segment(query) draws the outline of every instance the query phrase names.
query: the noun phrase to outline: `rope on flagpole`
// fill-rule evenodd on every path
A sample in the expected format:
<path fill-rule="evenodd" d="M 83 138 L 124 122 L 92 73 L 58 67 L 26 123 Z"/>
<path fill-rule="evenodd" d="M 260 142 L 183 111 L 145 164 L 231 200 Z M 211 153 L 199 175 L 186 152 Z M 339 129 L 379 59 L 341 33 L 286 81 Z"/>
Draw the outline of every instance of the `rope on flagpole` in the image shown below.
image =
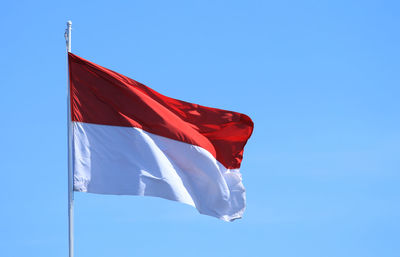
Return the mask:
<path fill-rule="evenodd" d="M 73 205 L 74 201 L 73 182 L 72 159 L 72 137 L 71 116 L 70 93 L 70 83 L 69 74 L 68 59 L 67 55 L 67 92 L 68 90 L 67 97 L 67 116 L 68 138 L 68 224 L 69 246 L 69 257 L 74 257 L 74 241 L 73 234 L 74 236 L 73 230 L 74 226 L 73 225 Z M 67 52 L 71 52 L 71 38 L 72 22 L 68 20 L 66 30 L 64 35 L 66 40 L 66 44 Z"/>

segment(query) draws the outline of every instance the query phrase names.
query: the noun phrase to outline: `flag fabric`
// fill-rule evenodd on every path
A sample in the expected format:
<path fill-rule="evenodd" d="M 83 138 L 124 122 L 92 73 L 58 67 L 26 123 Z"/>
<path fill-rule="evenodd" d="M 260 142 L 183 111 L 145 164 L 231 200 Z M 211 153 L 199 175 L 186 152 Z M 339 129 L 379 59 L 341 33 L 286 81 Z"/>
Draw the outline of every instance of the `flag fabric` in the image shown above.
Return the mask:
<path fill-rule="evenodd" d="M 248 116 L 236 112 L 207 107 L 174 99 L 163 95 L 134 80 L 68 52 L 70 87 L 71 120 L 72 140 L 73 182 L 75 191 L 101 194 L 155 196 L 192 205 L 201 213 L 229 221 L 242 217 L 245 207 L 245 190 L 239 170 L 243 155 L 243 149 L 253 130 L 253 122 Z"/>

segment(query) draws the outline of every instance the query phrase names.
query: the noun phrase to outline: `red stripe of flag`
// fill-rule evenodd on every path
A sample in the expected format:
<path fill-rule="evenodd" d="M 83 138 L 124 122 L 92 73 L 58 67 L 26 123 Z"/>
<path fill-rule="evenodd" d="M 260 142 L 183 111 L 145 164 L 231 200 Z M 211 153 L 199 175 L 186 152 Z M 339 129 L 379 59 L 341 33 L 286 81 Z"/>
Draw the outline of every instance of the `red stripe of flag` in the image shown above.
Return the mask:
<path fill-rule="evenodd" d="M 242 160 L 244 147 L 253 130 L 253 121 L 247 116 L 240 113 L 203 106 L 178 100 L 162 95 L 146 86 L 132 79 L 86 60 L 69 52 L 70 85 L 72 121 L 117 126 L 140 128 L 148 132 L 172 139 L 199 146 L 207 150 L 221 163 L 227 168 L 233 169 L 239 168 Z"/>

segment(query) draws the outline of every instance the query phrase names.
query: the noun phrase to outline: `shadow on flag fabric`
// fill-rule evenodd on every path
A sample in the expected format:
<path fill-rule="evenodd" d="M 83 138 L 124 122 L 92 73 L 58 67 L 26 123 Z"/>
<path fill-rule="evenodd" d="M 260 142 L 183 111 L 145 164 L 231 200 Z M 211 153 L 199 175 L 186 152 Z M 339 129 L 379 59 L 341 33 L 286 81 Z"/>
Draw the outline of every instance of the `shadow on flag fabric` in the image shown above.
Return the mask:
<path fill-rule="evenodd" d="M 226 221 L 230 221 L 242 217 L 245 207 L 245 190 L 239 170 L 243 155 L 243 149 L 253 130 L 253 122 L 248 116 L 235 112 L 202 106 L 167 97 L 132 79 L 88 61 L 72 53 L 68 53 L 71 109 L 72 148 L 74 191 L 100 194 L 154 196 L 185 203 L 194 206 L 202 214 L 213 216 Z"/>

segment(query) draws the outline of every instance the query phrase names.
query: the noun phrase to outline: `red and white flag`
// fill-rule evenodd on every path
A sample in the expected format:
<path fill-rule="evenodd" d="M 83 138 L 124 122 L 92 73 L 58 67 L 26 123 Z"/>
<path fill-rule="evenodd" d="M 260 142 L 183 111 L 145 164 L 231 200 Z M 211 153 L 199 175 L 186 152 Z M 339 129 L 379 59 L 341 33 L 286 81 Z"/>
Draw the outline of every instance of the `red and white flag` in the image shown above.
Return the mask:
<path fill-rule="evenodd" d="M 200 213 L 212 216 L 228 221 L 242 217 L 245 207 L 245 191 L 239 170 L 243 155 L 243 149 L 253 130 L 253 122 L 248 116 L 235 112 L 207 107 L 174 99 L 160 94 L 144 85 L 127 77 L 86 60 L 68 52 L 70 84 L 71 115 L 73 178 L 75 191 L 103 194 L 155 196 L 188 204 L 197 208 Z"/>

